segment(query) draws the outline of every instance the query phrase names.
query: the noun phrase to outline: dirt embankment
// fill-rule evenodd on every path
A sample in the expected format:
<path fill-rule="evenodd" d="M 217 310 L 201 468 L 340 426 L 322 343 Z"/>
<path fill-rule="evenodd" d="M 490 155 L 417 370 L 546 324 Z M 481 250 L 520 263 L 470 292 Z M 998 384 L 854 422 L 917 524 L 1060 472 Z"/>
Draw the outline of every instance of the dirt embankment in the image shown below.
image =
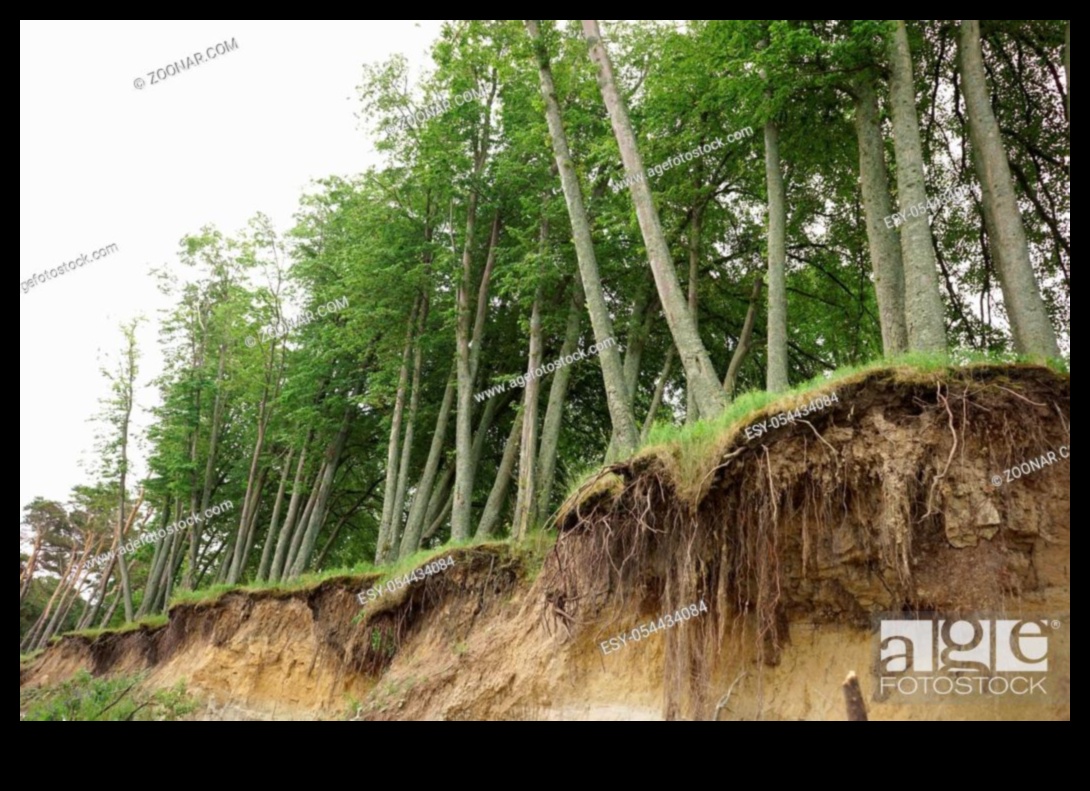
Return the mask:
<path fill-rule="evenodd" d="M 67 637 L 21 676 L 21 684 L 52 683 L 85 666 L 97 673 L 151 670 L 149 683 L 165 686 L 183 678 L 207 701 L 208 718 L 340 718 L 358 700 L 357 719 L 571 719 L 824 720 L 845 718 L 840 683 L 849 670 L 858 671 L 873 719 L 1069 719 L 1070 379 L 1037 367 L 976 368 L 936 375 L 882 371 L 829 387 L 839 400 L 781 426 L 770 418 L 813 401 L 815 394 L 768 409 L 746 425 L 767 423 L 767 434 L 731 430 L 702 449 L 661 448 L 603 472 L 571 499 L 558 522 L 558 542 L 533 580 L 522 560 L 499 545 L 458 551 L 456 567 L 388 598 L 357 622 L 356 594 L 369 580 L 335 579 L 303 593 L 229 594 L 215 603 L 175 607 L 166 628 L 88 640 Z M 949 696 L 920 703 L 878 689 L 880 617 L 913 619 L 930 612 L 1001 619 L 1041 618 L 1050 625 L 1048 695 L 1033 698 L 1010 695 Z M 702 601 L 707 611 L 648 637 L 613 648 L 609 639 Z M 1005 471 L 1063 448 L 1067 454 L 1008 481 Z"/>

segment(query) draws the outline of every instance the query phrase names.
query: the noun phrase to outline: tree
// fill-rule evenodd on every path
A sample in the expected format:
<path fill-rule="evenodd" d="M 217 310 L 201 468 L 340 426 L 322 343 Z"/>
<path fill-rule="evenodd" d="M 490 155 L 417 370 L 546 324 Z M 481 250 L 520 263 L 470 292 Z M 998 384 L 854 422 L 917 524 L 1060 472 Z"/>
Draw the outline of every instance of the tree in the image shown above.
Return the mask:
<path fill-rule="evenodd" d="M 901 233 L 906 289 L 906 319 L 910 349 L 915 352 L 946 353 L 947 343 L 944 308 L 940 290 L 936 255 L 931 232 L 923 153 L 916 103 L 916 92 L 912 54 L 905 20 L 897 20 L 890 37 L 889 52 L 891 67 L 890 92 L 897 165 L 898 201 L 904 218 Z"/>
<path fill-rule="evenodd" d="M 645 178 L 637 178 L 629 185 L 662 306 L 701 418 L 712 419 L 725 410 L 727 403 L 709 356 L 687 305 L 661 224 L 651 191 Z M 625 168 L 629 174 L 645 174 L 644 165 L 624 102 L 620 94 L 607 48 L 602 40 L 597 20 L 583 20 L 584 31 L 590 51 L 590 57 L 597 67 L 599 88 L 609 114 Z"/>
<path fill-rule="evenodd" d="M 1059 345 L 1041 295 L 1030 257 L 1028 245 L 1008 160 L 998 123 L 992 110 L 985 72 L 978 20 L 962 20 L 959 42 L 960 66 L 975 168 L 982 188 L 984 216 L 1017 349 L 1024 355 L 1041 361 L 1060 358 Z"/>
<path fill-rule="evenodd" d="M 569 148 L 547 50 L 543 40 L 538 20 L 525 20 L 526 27 L 534 43 L 547 121 L 573 233 L 573 238 L 594 335 L 601 350 L 599 355 L 617 454 L 622 457 L 632 453 L 638 445 L 638 435 L 631 405 L 624 385 L 623 368 L 619 352 L 612 342 L 614 338 L 613 323 L 606 303 L 581 185 Z"/>

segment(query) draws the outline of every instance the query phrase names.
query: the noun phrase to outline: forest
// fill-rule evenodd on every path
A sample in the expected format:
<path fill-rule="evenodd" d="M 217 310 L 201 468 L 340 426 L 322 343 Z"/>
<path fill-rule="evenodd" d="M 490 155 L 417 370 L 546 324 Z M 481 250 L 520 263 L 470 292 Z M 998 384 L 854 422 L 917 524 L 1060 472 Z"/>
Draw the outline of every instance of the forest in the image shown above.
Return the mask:
<path fill-rule="evenodd" d="M 712 431 L 753 404 L 873 365 L 1070 364 L 1070 21 L 1045 20 L 721 20 L 649 21 L 451 20 L 432 44 L 430 70 L 414 78 L 404 57 L 363 64 L 355 103 L 360 129 L 384 156 L 384 165 L 361 174 L 331 174 L 301 195 L 293 228 L 280 229 L 258 211 L 244 229 L 196 228 L 179 242 L 176 260 L 151 272 L 173 308 L 154 319 L 134 314 L 118 331 L 116 365 L 103 371 L 112 393 L 101 405 L 97 469 L 62 502 L 40 498 L 24 505 L 20 534 L 20 651 L 29 654 L 63 633 L 162 622 L 172 604 L 230 588 L 283 588 L 336 574 L 403 567 L 451 548 L 504 540 L 516 545 L 554 531 L 558 508 L 597 471 L 693 432 Z M 145 381 L 137 329 L 153 321 L 165 367 L 154 376 L 155 403 L 138 403 Z M 134 413 L 152 414 L 149 430 L 137 432 Z M 133 474 L 138 453 L 148 474 Z"/>

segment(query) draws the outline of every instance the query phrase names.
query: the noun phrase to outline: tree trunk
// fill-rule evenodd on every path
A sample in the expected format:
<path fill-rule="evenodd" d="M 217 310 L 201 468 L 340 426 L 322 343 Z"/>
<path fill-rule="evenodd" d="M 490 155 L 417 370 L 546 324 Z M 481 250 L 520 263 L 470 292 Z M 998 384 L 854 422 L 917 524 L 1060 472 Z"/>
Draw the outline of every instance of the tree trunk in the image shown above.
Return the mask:
<path fill-rule="evenodd" d="M 768 265 L 769 299 L 767 335 L 767 351 L 768 363 L 766 387 L 770 393 L 784 392 L 789 388 L 788 357 L 786 270 L 786 193 L 779 147 L 779 129 L 771 119 L 765 126 L 766 158 L 766 171 L 768 198 Z"/>
<path fill-rule="evenodd" d="M 160 600 L 157 604 L 156 610 L 166 611 L 168 609 L 173 590 L 174 583 L 181 566 L 185 558 L 185 543 L 186 537 L 184 533 L 179 532 L 174 535 L 160 588 Z M 181 510 L 179 507 L 177 515 L 181 519 Z"/>
<path fill-rule="evenodd" d="M 434 535 L 440 525 L 436 524 L 437 520 L 441 521 L 450 515 L 450 511 L 453 500 L 452 488 L 454 480 L 455 471 L 454 467 L 448 467 L 444 473 L 443 477 L 429 499 L 425 514 L 424 525 L 427 529 L 423 531 L 423 535 L 421 541 Z"/>
<path fill-rule="evenodd" d="M 209 446 L 201 492 L 199 511 L 194 509 L 192 513 L 204 514 L 210 506 L 219 439 L 221 434 L 225 401 L 223 387 L 223 381 L 226 363 L 227 349 L 226 344 L 220 344 L 217 366 L 216 393 L 213 404 L 212 424 L 210 428 Z M 183 586 L 188 589 L 192 589 L 194 581 L 193 575 L 196 569 L 202 531 L 200 522 L 196 521 L 190 531 L 190 563 L 185 575 Z M 198 392 L 197 407 L 197 426 L 194 430 L 191 458 L 195 464 L 197 457 L 197 443 L 200 421 L 200 400 Z"/>
<path fill-rule="evenodd" d="M 268 578 L 273 559 L 273 548 L 278 545 L 278 528 L 280 516 L 286 492 L 287 482 L 290 475 L 295 449 L 291 447 L 284 462 L 280 481 L 272 513 L 269 527 L 264 544 L 257 577 L 257 582 L 263 582 Z"/>
<path fill-rule="evenodd" d="M 635 302 L 629 322 L 626 339 L 626 349 L 624 357 L 624 378 L 628 398 L 634 402 L 638 391 L 638 382 L 642 364 L 643 353 L 658 309 L 657 296 L 653 297 L 654 287 L 653 279 L 649 277 L 646 289 L 642 289 Z"/>
<path fill-rule="evenodd" d="M 431 523 L 424 535 L 422 540 L 426 541 L 434 536 L 451 515 L 453 504 L 453 492 L 447 498 L 445 504 L 442 509 Z"/>
<path fill-rule="evenodd" d="M 599 356 L 613 432 L 616 438 L 618 456 L 626 457 L 636 450 L 638 438 L 631 402 L 627 395 L 620 355 L 614 343 L 613 324 L 603 289 L 581 186 L 568 144 L 548 55 L 536 20 L 524 20 L 536 50 L 542 91 L 553 149 L 572 227 L 574 243 L 596 342 L 604 347 Z"/>
<path fill-rule="evenodd" d="M 878 98 L 874 86 L 875 74 L 867 72 L 854 81 L 855 121 L 859 151 L 861 192 L 874 274 L 885 357 L 895 357 L 908 351 L 908 335 L 905 317 L 905 294 L 904 265 L 896 230 L 887 226 L 885 219 L 893 215 L 885 153 L 885 146 L 881 130 Z"/>
<path fill-rule="evenodd" d="M 447 430 L 455 396 L 455 378 L 453 373 L 448 382 L 440 408 L 432 438 L 432 443 L 423 473 L 417 485 L 407 520 L 398 555 L 400 559 L 405 559 L 418 551 L 424 528 L 426 509 L 433 490 L 446 441 Z"/>
<path fill-rule="evenodd" d="M 452 515 L 452 540 L 456 542 L 465 541 L 470 537 L 475 470 L 471 459 L 473 392 L 475 385 L 472 365 L 470 332 L 471 320 L 470 294 L 473 283 L 473 249 L 480 191 L 479 181 L 487 161 L 490 139 L 490 117 L 486 111 L 484 124 L 478 129 L 474 145 L 474 169 L 471 181 L 466 223 L 466 237 L 463 251 L 461 276 L 457 293 L 457 358 L 458 406 L 456 417 L 456 450 L 455 491 Z M 480 339 L 476 339 L 476 354 L 480 351 Z M 483 322 L 478 319 L 477 324 L 483 327 Z M 486 286 L 482 276 L 482 287 Z"/>
<path fill-rule="evenodd" d="M 663 367 L 659 376 L 648 412 L 641 433 L 641 443 L 646 443 L 648 440 L 663 399 L 666 385 L 669 379 L 675 351 L 673 346 L 670 346 L 667 351 Z"/>
<path fill-rule="evenodd" d="M 35 536 L 35 540 L 32 552 L 27 564 L 21 584 L 20 589 L 20 604 L 21 606 L 31 587 L 37 563 L 43 540 L 43 535 L 40 533 Z"/>
<path fill-rule="evenodd" d="M 290 579 L 293 575 L 292 569 L 294 568 L 319 495 L 321 481 L 324 480 L 327 463 L 324 458 L 318 468 L 317 474 L 310 489 L 310 493 L 302 514 L 293 532 L 289 551 L 281 578 L 281 582 Z"/>
<path fill-rule="evenodd" d="M 304 442 L 303 447 L 297 467 L 287 514 L 279 533 L 269 576 L 271 582 L 278 582 L 282 578 L 288 556 L 299 507 L 302 496 L 308 450 L 313 437 L 313 430 L 310 430 Z"/>
<path fill-rule="evenodd" d="M 635 419 L 635 406 L 643 355 L 658 308 L 657 300 L 652 305 L 652 296 L 654 292 L 654 283 L 648 271 L 648 285 L 635 299 L 629 320 L 626 335 L 626 346 L 623 362 L 625 389 L 629 403 L 633 405 L 633 415 Z M 612 435 L 606 458 L 612 459 L 617 457 L 616 437 Z"/>
<path fill-rule="evenodd" d="M 756 315 L 763 284 L 761 278 L 757 277 L 755 281 L 750 303 L 738 344 L 732 357 L 724 383 L 724 389 L 729 399 L 734 400 L 738 374 L 749 351 L 756 320 Z"/>
<path fill-rule="evenodd" d="M 494 484 L 478 526 L 476 537 L 478 541 L 491 539 L 494 535 L 507 498 L 513 473 L 521 442 L 523 430 L 523 412 L 521 411 L 516 415 L 506 442 L 501 462 L 497 472 Z"/>
<path fill-rule="evenodd" d="M 137 615 L 141 617 L 154 612 L 155 603 L 159 596 L 159 589 L 162 583 L 163 571 L 167 564 L 169 557 L 173 536 L 165 536 L 161 540 L 157 541 L 155 555 L 150 569 L 143 599 Z M 173 498 L 168 493 L 162 512 L 162 528 L 164 532 L 170 524 L 170 517 Z"/>
<path fill-rule="evenodd" d="M 24 637 L 19 650 L 26 652 L 39 648 L 40 637 L 52 614 L 58 598 L 66 587 L 67 582 L 74 568 L 76 560 L 74 549 L 59 580 L 45 607 L 32 628 Z"/>
<path fill-rule="evenodd" d="M 945 354 L 947 350 L 945 315 L 930 224 L 922 148 L 916 103 L 916 94 L 912 56 L 905 20 L 898 20 L 890 44 L 891 78 L 890 84 L 891 104 L 897 165 L 898 196 L 901 213 L 907 215 L 901 228 L 901 233 L 906 295 L 906 319 L 910 351 Z"/>
<path fill-rule="evenodd" d="M 101 594 L 98 598 L 95 605 L 87 616 L 87 624 L 82 624 L 82 618 L 80 628 L 85 628 L 92 623 L 105 599 L 109 581 L 114 571 L 114 564 L 125 560 L 120 554 L 120 549 L 126 528 L 122 528 L 122 537 L 118 537 L 116 528 L 112 535 L 109 558 L 102 570 L 99 583 Z M 131 512 L 134 519 L 139 505 Z M 140 502 L 143 503 L 143 490 Z"/>
<path fill-rule="evenodd" d="M 727 405 L 709 356 L 699 335 L 694 319 L 685 301 L 671 253 L 663 232 L 650 188 L 645 178 L 637 178 L 630 188 L 664 313 L 684 368 L 688 387 L 693 390 L 700 418 L 710 419 L 719 415 Z M 597 65 L 599 86 L 610 117 L 626 171 L 631 174 L 643 174 L 645 170 L 626 108 L 617 87 L 611 62 L 596 20 L 583 20 L 584 33 L 590 48 L 590 58 Z M 632 438 L 637 437 L 633 421 Z"/>
<path fill-rule="evenodd" d="M 423 340 L 429 309 L 428 295 L 424 295 L 419 319 L 415 346 L 409 411 L 401 454 L 401 460 L 393 512 L 393 518 L 390 524 L 387 542 L 382 549 L 380 563 L 389 563 L 393 561 L 400 545 L 401 534 L 405 516 L 404 508 L 411 466 L 412 452 L 415 439 L 415 424 L 419 409 L 423 358 Z"/>
<path fill-rule="evenodd" d="M 131 374 L 127 383 L 127 401 L 121 429 L 120 448 L 121 453 L 119 491 L 118 536 L 119 546 L 124 541 L 127 473 L 128 467 L 128 453 L 129 431 L 134 394 Z M 130 622 L 134 620 L 134 612 L 132 594 L 127 564 L 124 557 L 118 552 L 118 564 L 122 586 L 125 617 L 126 621 Z"/>
<path fill-rule="evenodd" d="M 542 429 L 538 464 L 538 514 L 548 514 L 550 507 L 555 478 L 557 457 L 564 410 L 572 374 L 572 366 L 563 366 L 554 374 Z M 564 338 L 559 356 L 562 360 L 577 349 L 580 334 L 584 295 L 580 279 L 573 280 L 573 291 Z"/>
<path fill-rule="evenodd" d="M 1033 267 L 1013 180 L 999 126 L 991 106 L 983 59 L 979 20 L 963 20 L 959 40 L 962 91 L 965 99 L 975 168 L 982 188 L 984 216 L 1017 350 L 1024 355 L 1040 362 L 1061 357 L 1057 338 L 1046 308 Z"/>
<path fill-rule="evenodd" d="M 693 317 L 694 326 L 699 332 L 699 280 L 700 268 L 702 223 L 704 203 L 693 207 L 688 245 L 689 257 L 688 294 L 689 309 Z M 695 399 L 691 388 L 686 388 L 686 423 L 690 425 L 696 422 L 697 409 Z"/>
<path fill-rule="evenodd" d="M 277 343 L 273 342 L 266 365 L 266 379 L 258 411 L 257 434 L 251 460 L 239 529 L 228 577 L 229 584 L 236 584 L 242 576 L 253 544 L 261 495 L 268 469 L 264 467 L 258 474 L 265 445 L 268 426 L 271 416 L 271 405 L 278 395 L 278 387 L 279 375 L 274 374 Z"/>
<path fill-rule="evenodd" d="M 321 480 L 319 496 L 310 518 L 310 522 L 304 535 L 303 542 L 292 569 L 292 576 L 297 577 L 303 574 L 311 557 L 318 536 L 325 520 L 327 507 L 336 474 L 339 468 L 351 425 L 351 418 L 354 406 L 348 405 L 345 410 L 340 429 L 327 454 L 325 472 Z"/>
<path fill-rule="evenodd" d="M 532 310 L 527 382 L 524 392 L 523 419 L 516 503 L 511 534 L 518 540 L 525 539 L 536 520 L 536 466 L 538 448 L 538 409 L 540 397 L 541 381 L 535 373 L 542 363 L 542 328 L 540 303 L 543 294 L 540 283 L 537 288 Z M 543 244 L 547 233 L 547 225 L 543 224 L 542 232 Z"/>
<path fill-rule="evenodd" d="M 53 617 L 48 624 L 39 641 L 39 647 L 43 647 L 48 644 L 48 640 L 61 628 L 75 600 L 80 598 L 79 590 L 82 585 L 87 563 L 91 556 L 92 544 L 91 536 L 87 535 L 84 540 L 84 545 L 70 582 L 63 589 Z M 72 594 L 71 599 L 68 594 Z"/>
<path fill-rule="evenodd" d="M 255 543 L 260 513 L 261 502 L 269 471 L 269 467 L 264 467 L 260 472 L 254 493 L 247 524 L 245 530 L 245 545 L 239 561 L 238 576 L 235 581 L 244 576 L 247 564 Z"/>
<path fill-rule="evenodd" d="M 113 599 L 103 618 L 100 622 L 98 626 L 99 629 L 104 629 L 111 623 L 113 616 L 120 602 L 122 592 L 119 586 L 114 594 Z"/>
<path fill-rule="evenodd" d="M 386 548 L 389 544 L 391 525 L 395 518 L 394 509 L 396 497 L 397 480 L 400 467 L 401 439 L 401 428 L 410 373 L 409 369 L 419 301 L 419 296 L 408 320 L 393 414 L 391 424 L 386 465 L 386 480 L 384 490 L 383 507 L 376 550 L 375 564 L 382 564 Z"/>

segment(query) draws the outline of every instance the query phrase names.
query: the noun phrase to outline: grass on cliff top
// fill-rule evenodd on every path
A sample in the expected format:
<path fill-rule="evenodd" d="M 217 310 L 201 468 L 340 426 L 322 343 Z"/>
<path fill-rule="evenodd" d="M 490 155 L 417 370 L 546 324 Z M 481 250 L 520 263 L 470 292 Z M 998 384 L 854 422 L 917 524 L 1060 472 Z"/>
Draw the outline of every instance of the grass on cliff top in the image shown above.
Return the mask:
<path fill-rule="evenodd" d="M 785 392 L 776 394 L 765 391 L 751 391 L 737 396 L 724 413 L 714 419 L 699 421 L 690 425 L 659 422 L 653 427 L 648 439 L 632 457 L 633 461 L 651 457 L 667 460 L 674 471 L 679 494 L 698 495 L 709 469 L 717 464 L 723 448 L 736 434 L 759 418 L 802 407 L 818 395 L 836 393 L 837 386 L 857 383 L 878 372 L 889 371 L 899 380 L 912 381 L 946 372 L 956 372 L 984 366 L 1013 366 L 1038 364 L 1011 354 L 988 354 L 960 351 L 948 355 L 909 354 L 891 360 L 881 359 L 862 365 L 845 367 L 803 383 Z M 622 484 L 616 475 L 601 475 L 602 466 L 592 466 L 579 471 L 569 479 L 565 501 L 559 512 L 566 513 L 573 504 Z M 1057 373 L 1069 375 L 1067 362 L 1049 361 L 1048 367 Z"/>
<path fill-rule="evenodd" d="M 300 591 L 313 589 L 328 581 L 340 579 L 365 587 L 381 585 L 390 579 L 402 576 L 439 558 L 461 549 L 478 547 L 505 546 L 504 542 L 490 541 L 486 542 L 471 541 L 448 544 L 438 548 L 422 550 L 389 566 L 376 566 L 365 561 L 347 569 L 333 569 L 317 573 L 306 574 L 294 579 L 275 583 L 266 581 L 240 585 L 221 584 L 193 591 L 177 591 L 171 600 L 169 609 L 186 604 L 213 603 L 231 592 L 288 594 Z"/>
<path fill-rule="evenodd" d="M 50 640 L 51 645 L 57 642 L 63 637 L 71 636 L 76 637 L 82 637 L 93 640 L 105 634 L 122 634 L 143 629 L 153 630 L 165 626 L 168 622 L 168 616 L 164 614 L 156 614 L 131 622 L 123 624 L 117 627 L 103 628 L 93 628 L 81 630 L 77 630 L 54 636 Z"/>
<path fill-rule="evenodd" d="M 171 600 L 168 610 L 180 605 L 207 604 L 214 603 L 229 593 L 269 593 L 273 595 L 288 594 L 316 588 L 330 580 L 343 580 L 346 584 L 359 585 L 360 589 L 383 584 L 390 579 L 404 576 L 434 560 L 462 550 L 481 549 L 514 553 L 520 558 L 530 578 L 536 576 L 555 538 L 536 530 L 527 541 L 519 545 L 506 541 L 467 541 L 420 551 L 389 566 L 377 567 L 369 563 L 361 563 L 347 569 L 336 569 L 304 575 L 298 578 L 278 583 L 267 582 L 235 585 L 220 584 L 193 591 L 177 591 Z M 107 634 L 122 634 L 146 628 L 155 629 L 168 625 L 169 615 L 159 614 L 117 627 L 68 632 L 51 638 L 51 644 L 70 636 L 93 640 Z M 26 664 L 37 658 L 39 653 L 21 656 L 21 664 Z"/>

